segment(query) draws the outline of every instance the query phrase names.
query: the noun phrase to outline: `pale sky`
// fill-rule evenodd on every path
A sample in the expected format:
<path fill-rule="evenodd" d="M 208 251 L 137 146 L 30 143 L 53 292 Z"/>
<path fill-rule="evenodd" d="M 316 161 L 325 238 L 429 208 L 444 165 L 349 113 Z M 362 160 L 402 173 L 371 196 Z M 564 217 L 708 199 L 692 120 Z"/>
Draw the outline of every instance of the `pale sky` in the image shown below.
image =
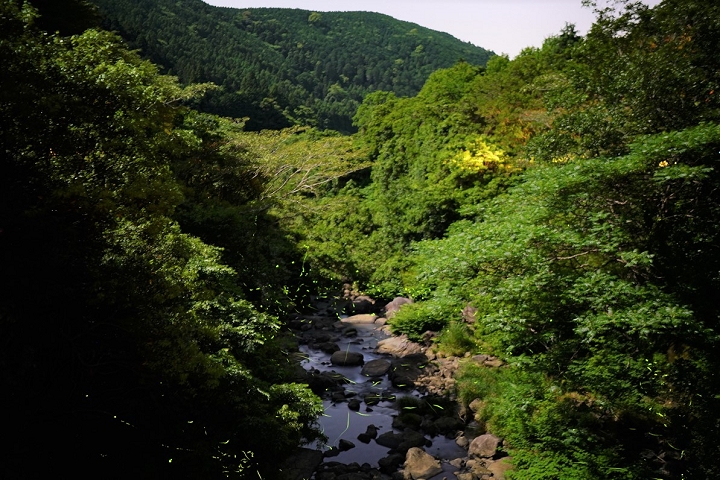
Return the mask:
<path fill-rule="evenodd" d="M 455 37 L 499 54 L 506 53 L 513 59 L 524 48 L 530 46 L 539 47 L 547 37 L 558 34 L 566 23 L 574 23 L 578 32 L 584 35 L 593 22 L 595 16 L 590 8 L 582 7 L 581 0 L 354 0 L 203 0 L 212 5 L 239 8 L 256 8 L 261 7 L 294 8 L 319 12 L 338 11 L 367 11 L 383 13 L 398 19 L 415 23 L 431 29 L 449 33 Z M 647 5 L 656 5 L 661 0 L 643 0 Z"/>

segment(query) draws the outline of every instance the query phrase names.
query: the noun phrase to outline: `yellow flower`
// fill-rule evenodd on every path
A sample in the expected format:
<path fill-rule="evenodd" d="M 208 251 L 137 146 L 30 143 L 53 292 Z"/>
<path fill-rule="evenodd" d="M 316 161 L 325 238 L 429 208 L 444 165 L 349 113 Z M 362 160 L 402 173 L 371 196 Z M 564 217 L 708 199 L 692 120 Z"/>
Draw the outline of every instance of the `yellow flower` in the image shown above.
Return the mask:
<path fill-rule="evenodd" d="M 500 168 L 504 165 L 506 158 L 505 154 L 502 150 L 487 143 L 481 138 L 477 138 L 465 149 L 460 152 L 451 159 L 451 163 L 464 171 L 478 173 L 488 170 L 495 170 Z"/>

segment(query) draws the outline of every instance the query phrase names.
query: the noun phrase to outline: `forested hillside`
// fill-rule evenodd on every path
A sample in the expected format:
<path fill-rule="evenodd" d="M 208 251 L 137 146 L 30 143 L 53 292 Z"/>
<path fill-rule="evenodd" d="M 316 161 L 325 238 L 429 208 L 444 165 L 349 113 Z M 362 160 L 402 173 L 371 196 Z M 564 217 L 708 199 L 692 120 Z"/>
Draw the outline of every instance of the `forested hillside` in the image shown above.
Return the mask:
<path fill-rule="evenodd" d="M 367 96 L 356 117 L 358 144 L 367 149 L 374 166 L 367 177 L 346 182 L 316 201 L 327 209 L 294 222 L 308 239 L 310 263 L 332 275 L 353 277 L 364 291 L 386 298 L 401 294 L 417 300 L 392 319 L 391 328 L 418 341 L 439 330 L 435 345 L 447 354 L 480 353 L 500 356 L 508 366 L 492 370 L 468 363 L 458 383 L 458 394 L 479 409 L 475 418 L 488 430 L 504 437 L 514 465 L 513 479 L 714 478 L 720 473 L 715 432 L 720 431 L 719 349 L 720 345 L 720 228 L 718 161 L 720 157 L 720 66 L 716 52 L 720 44 L 720 9 L 705 2 L 666 0 L 654 9 L 632 4 L 598 12 L 598 19 L 585 39 L 569 28 L 513 60 L 495 56 L 484 69 L 465 64 L 434 73 L 417 96 L 404 99 L 383 91 Z"/>
<path fill-rule="evenodd" d="M 32 1 L 0 0 L 0 265 L 0 363 L 7 417 L 3 431 L 11 441 L 0 469 L 7 478 L 86 476 L 118 478 L 275 478 L 280 461 L 299 444 L 322 435 L 315 422 L 323 407 L 305 384 L 297 384 L 286 323 L 315 293 L 330 294 L 345 283 L 382 301 L 401 295 L 413 298 L 388 322 L 393 331 L 423 341 L 440 355 L 494 355 L 502 366 L 490 369 L 462 357 L 454 395 L 472 409 L 479 429 L 505 438 L 502 452 L 512 459 L 508 479 L 706 479 L 720 476 L 716 434 L 720 429 L 720 166 L 720 6 L 697 0 L 665 0 L 653 8 L 627 2 L 601 12 L 586 38 L 569 27 L 513 59 L 495 56 L 485 66 L 463 61 L 430 73 L 418 93 L 365 90 L 353 121 L 358 133 L 351 135 L 306 126 L 251 132 L 244 122 L 295 115 L 292 104 L 261 110 L 249 100 L 231 119 L 191 107 L 224 99 L 208 83 L 186 85 L 129 49 L 118 36 L 98 28 L 98 14 L 86 0 Z M 277 53 L 292 42 L 262 40 L 249 25 L 292 14 L 309 29 L 334 31 L 327 14 L 278 10 L 235 11 L 200 7 L 196 11 L 233 16 L 228 22 L 247 22 L 245 33 Z M 134 19 L 175 18 L 169 7 Z M 171 42 L 160 35 L 147 47 L 171 49 Z M 271 84 L 247 96 L 270 96 Z M 195 33 L 212 37 L 198 19 Z"/>
<path fill-rule="evenodd" d="M 97 0 L 108 28 L 116 30 L 146 57 L 165 68 L 168 73 L 178 76 L 182 83 L 213 82 L 223 87 L 223 91 L 211 93 L 199 106 L 203 110 L 227 116 L 250 117 L 246 127 L 251 129 L 288 127 L 293 124 L 309 125 L 348 132 L 353 130 L 351 119 L 364 96 L 374 90 L 387 90 L 403 96 L 416 94 L 432 71 L 448 67 L 461 59 L 477 65 L 484 65 L 492 53 L 446 34 L 371 12 L 312 12 L 307 10 L 260 8 L 237 9 L 214 7 L 197 0 L 172 1 L 168 0 Z"/>
<path fill-rule="evenodd" d="M 0 293 L 0 359 L 7 444 L 0 471 L 3 478 L 94 476 L 106 478 L 233 478 L 249 472 L 273 475 L 279 460 L 301 442 L 321 435 L 313 426 L 323 407 L 306 385 L 296 384 L 276 314 L 294 309 L 290 293 L 298 288 L 301 254 L 265 211 L 287 194 L 282 187 L 302 189 L 292 178 L 302 170 L 302 157 L 283 160 L 288 177 L 278 181 L 276 169 L 230 138 L 243 124 L 199 113 L 182 106 L 197 90 L 181 88 L 176 79 L 159 75 L 155 65 L 142 60 L 111 33 L 90 29 L 73 36 L 51 36 L 33 25 L 81 31 L 91 15 L 73 18 L 71 24 L 51 18 L 39 19 L 31 6 L 12 0 L 0 3 L 0 58 L 3 64 L 0 94 L 0 134 L 3 156 L 0 166 Z M 227 252 L 202 240 L 226 235 Z M 83 6 L 83 2 L 69 1 L 67 7 Z"/>

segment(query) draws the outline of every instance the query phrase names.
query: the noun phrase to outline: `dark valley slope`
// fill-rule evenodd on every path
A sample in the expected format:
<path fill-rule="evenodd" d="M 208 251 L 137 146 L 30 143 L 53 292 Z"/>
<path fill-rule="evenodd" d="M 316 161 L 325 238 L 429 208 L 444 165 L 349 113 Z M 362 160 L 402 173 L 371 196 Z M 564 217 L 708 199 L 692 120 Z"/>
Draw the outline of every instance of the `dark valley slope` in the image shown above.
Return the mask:
<path fill-rule="evenodd" d="M 223 87 L 222 91 L 213 93 L 199 108 L 223 115 L 249 118 L 248 129 L 284 127 L 294 123 L 348 131 L 352 131 L 351 119 L 365 94 L 377 90 L 391 91 L 400 96 L 411 96 L 418 92 L 431 72 L 462 60 L 483 66 L 494 53 L 439 32 L 381 14 L 365 12 L 314 12 L 296 9 L 258 8 L 240 9 L 213 7 L 199 0 L 94 0 L 105 18 L 106 27 L 117 31 L 135 48 L 185 83 L 211 81 Z"/>

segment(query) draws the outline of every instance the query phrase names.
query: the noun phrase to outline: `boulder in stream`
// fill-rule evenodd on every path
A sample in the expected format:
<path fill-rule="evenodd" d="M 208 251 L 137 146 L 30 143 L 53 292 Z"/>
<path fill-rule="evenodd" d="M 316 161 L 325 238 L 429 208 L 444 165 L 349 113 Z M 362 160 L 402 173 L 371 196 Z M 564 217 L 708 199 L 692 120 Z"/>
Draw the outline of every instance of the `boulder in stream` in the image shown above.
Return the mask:
<path fill-rule="evenodd" d="M 403 335 L 391 337 L 380 341 L 377 345 L 377 353 L 384 354 L 389 354 L 395 357 L 401 358 L 410 355 L 423 353 L 423 346 L 409 340 L 406 334 Z"/>
<path fill-rule="evenodd" d="M 376 301 L 370 297 L 364 295 L 360 295 L 352 298 L 352 305 L 351 309 L 356 313 L 361 314 L 368 314 L 376 309 Z"/>
<path fill-rule="evenodd" d="M 342 366 L 359 366 L 364 364 L 364 358 L 362 353 L 356 352 L 338 351 L 333 353 L 330 360 L 333 365 Z"/>
<path fill-rule="evenodd" d="M 323 352 L 329 354 L 331 354 L 340 350 L 340 348 L 337 343 L 330 342 L 327 342 L 316 345 L 317 348 Z"/>
<path fill-rule="evenodd" d="M 501 442 L 500 438 L 491 434 L 486 434 L 476 437 L 470 444 L 468 453 L 470 457 L 479 458 L 490 458 L 496 455 L 497 449 Z"/>
<path fill-rule="evenodd" d="M 410 299 L 405 297 L 396 297 L 390 302 L 385 306 L 384 310 L 386 318 L 392 318 L 402 305 L 414 302 Z"/>
<path fill-rule="evenodd" d="M 391 369 L 389 372 L 389 377 L 395 387 L 400 388 L 413 388 L 417 379 L 423 374 L 423 370 L 428 361 L 426 356 L 420 352 L 415 354 L 407 355 L 399 359 L 393 359 Z"/>
<path fill-rule="evenodd" d="M 374 324 L 378 317 L 374 314 L 359 314 L 353 315 L 348 317 L 341 320 L 343 323 L 352 324 Z"/>
<path fill-rule="evenodd" d="M 423 434 L 410 429 L 407 429 L 401 433 L 398 433 L 390 431 L 382 434 L 376 439 L 376 443 L 380 445 L 388 448 L 397 452 L 403 453 L 410 449 L 410 448 L 426 446 L 428 441 Z"/>
<path fill-rule="evenodd" d="M 389 371 L 391 364 L 388 360 L 382 359 L 377 359 L 367 362 L 363 367 L 361 373 L 362 375 L 372 377 L 380 377 L 385 375 Z"/>
<path fill-rule="evenodd" d="M 371 424 L 367 427 L 365 432 L 358 435 L 358 440 L 366 444 L 370 442 L 370 440 L 377 438 L 378 432 L 377 427 Z"/>
<path fill-rule="evenodd" d="M 405 456 L 397 453 L 393 453 L 383 458 L 379 459 L 378 463 L 381 472 L 388 474 L 395 472 L 405 460 Z"/>
<path fill-rule="evenodd" d="M 282 480 L 294 480 L 306 478 L 310 478 L 312 474 L 322 462 L 323 458 L 323 453 L 318 450 L 314 450 L 305 448 L 300 448 L 281 464 L 279 478 Z"/>
<path fill-rule="evenodd" d="M 439 461 L 429 454 L 420 448 L 414 447 L 416 448 L 410 448 L 407 453 L 404 466 L 406 475 L 415 480 L 422 479 L 428 479 L 442 472 L 443 470 Z"/>
<path fill-rule="evenodd" d="M 338 444 L 338 448 L 341 452 L 349 450 L 353 448 L 355 448 L 355 444 L 350 441 L 344 439 L 340 439 Z"/>

